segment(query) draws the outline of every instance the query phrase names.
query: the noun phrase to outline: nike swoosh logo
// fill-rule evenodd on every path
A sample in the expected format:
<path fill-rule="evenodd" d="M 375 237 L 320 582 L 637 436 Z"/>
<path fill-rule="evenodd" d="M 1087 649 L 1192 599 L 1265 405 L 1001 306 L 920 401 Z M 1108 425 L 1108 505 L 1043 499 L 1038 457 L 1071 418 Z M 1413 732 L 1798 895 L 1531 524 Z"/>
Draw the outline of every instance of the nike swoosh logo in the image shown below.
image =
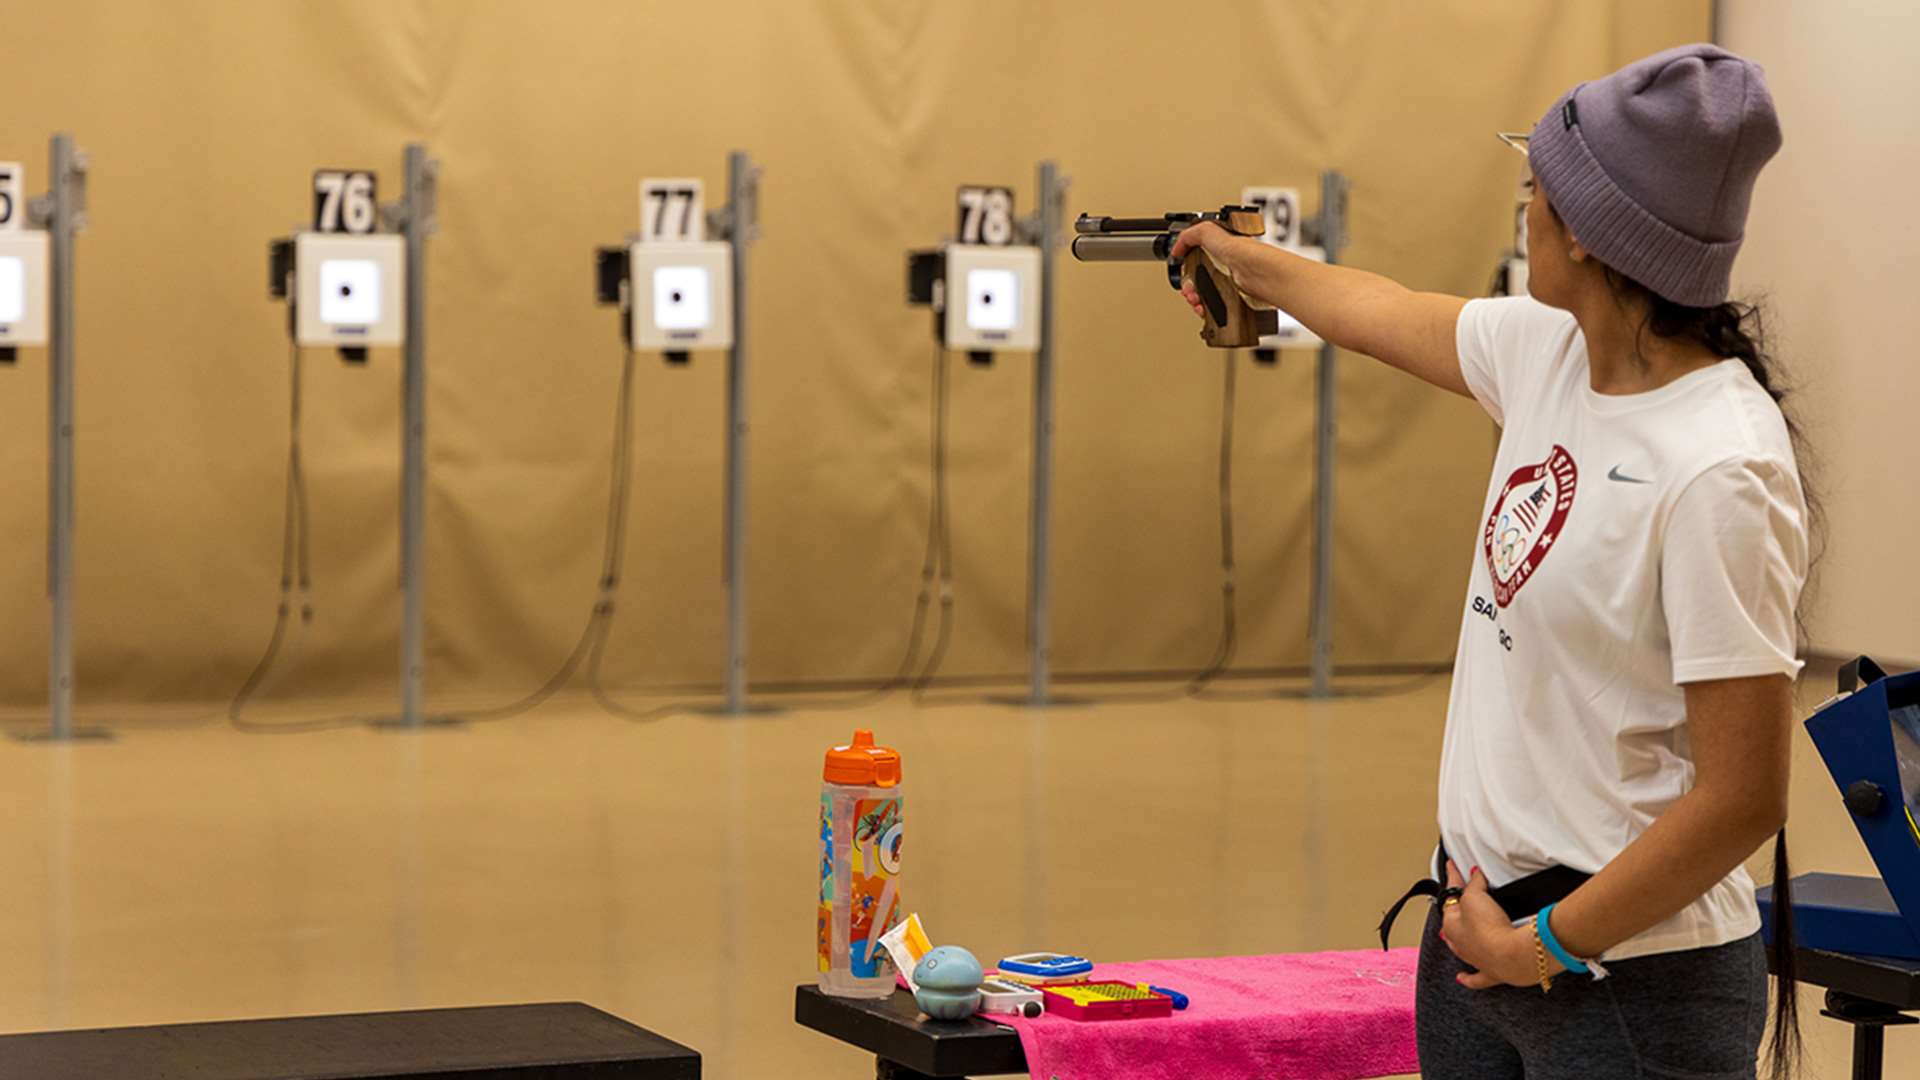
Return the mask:
<path fill-rule="evenodd" d="M 1626 483 L 1641 484 L 1646 484 L 1652 482 L 1648 480 L 1635 478 L 1622 474 L 1619 470 L 1618 464 L 1611 469 L 1607 475 L 1608 479 L 1613 481 Z"/>

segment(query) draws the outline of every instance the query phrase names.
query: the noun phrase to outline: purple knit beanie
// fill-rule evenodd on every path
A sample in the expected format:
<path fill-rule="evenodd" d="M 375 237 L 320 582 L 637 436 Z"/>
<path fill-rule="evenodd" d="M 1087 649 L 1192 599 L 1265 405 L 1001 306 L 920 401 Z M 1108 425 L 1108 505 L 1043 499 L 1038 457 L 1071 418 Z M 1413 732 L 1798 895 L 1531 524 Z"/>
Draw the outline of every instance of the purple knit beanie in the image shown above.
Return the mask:
<path fill-rule="evenodd" d="M 1631 64 L 1601 79 L 1578 85 L 1559 100 L 1536 125 L 1527 144 L 1537 182 L 1576 239 L 1601 262 L 1675 303 L 1703 308 L 1724 302 L 1729 295 L 1731 268 L 1742 241 L 1754 182 L 1762 166 L 1777 152 L 1783 139 L 1760 66 L 1715 46 L 1698 44 L 1670 49 Z"/>

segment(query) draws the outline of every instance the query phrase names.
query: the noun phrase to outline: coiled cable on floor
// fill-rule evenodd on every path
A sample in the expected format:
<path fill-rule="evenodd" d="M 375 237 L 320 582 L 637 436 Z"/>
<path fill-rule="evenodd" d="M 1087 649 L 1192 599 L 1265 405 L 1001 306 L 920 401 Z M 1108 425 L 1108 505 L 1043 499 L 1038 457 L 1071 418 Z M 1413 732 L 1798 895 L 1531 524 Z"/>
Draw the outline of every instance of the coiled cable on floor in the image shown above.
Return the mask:
<path fill-rule="evenodd" d="M 1195 696 L 1228 669 L 1237 648 L 1237 629 L 1231 487 L 1238 350 L 1225 351 L 1225 371 L 1218 457 L 1218 496 L 1223 599 L 1221 635 L 1213 655 L 1204 668 L 1171 688 L 1137 693 L 1104 694 L 1091 697 L 1074 696 L 1075 704 L 1145 703 L 1174 701 L 1187 696 Z M 959 695 L 933 700 L 924 693 L 937 664 L 931 663 L 914 685 L 916 703 L 943 705 L 977 704 L 984 700 L 975 695 Z M 951 604 L 951 570 L 943 565 L 942 590 L 943 610 L 942 641 L 937 652 L 944 653 L 946 624 L 945 607 Z M 944 481 L 939 479 L 939 501 L 936 505 L 936 520 L 944 522 Z M 943 477 L 943 462 L 936 456 L 936 477 Z"/>
<path fill-rule="evenodd" d="M 917 694 L 935 674 L 949 642 L 952 610 L 952 561 L 947 499 L 947 424 L 949 392 L 949 353 L 936 342 L 932 362 L 932 380 L 929 524 L 918 589 L 907 642 L 900 664 L 888 678 L 868 689 L 837 698 L 809 699 L 795 703 L 810 710 L 844 710 L 865 707 L 904 687 L 911 686 Z M 717 702 L 710 700 L 679 701 L 639 709 L 616 700 L 604 685 L 602 670 L 606 642 L 605 635 L 593 643 L 588 662 L 589 684 L 597 705 L 624 719 L 644 721 L 715 707 Z M 918 664 L 937 584 L 940 600 L 936 640 L 923 668 Z"/>
<path fill-rule="evenodd" d="M 1229 675 L 1238 644 L 1236 589 L 1237 571 L 1234 554 L 1232 491 L 1232 455 L 1236 393 L 1237 351 L 1227 353 L 1219 461 L 1219 493 L 1222 587 L 1222 618 L 1221 635 L 1213 662 L 1187 685 L 1185 692 L 1196 699 L 1212 701 L 1249 701 L 1312 696 L 1309 690 L 1295 686 L 1252 691 L 1226 691 L 1209 688 L 1220 676 Z M 1383 686 L 1332 688 L 1332 697 L 1370 698 L 1391 696 L 1415 690 L 1452 669 L 1450 664 L 1434 665 L 1408 679 Z"/>
<path fill-rule="evenodd" d="M 494 721 L 518 716 L 537 708 L 569 685 L 584 662 L 588 663 L 596 701 L 602 697 L 599 687 L 599 663 L 612 625 L 621 578 L 631 499 L 633 412 L 633 387 L 637 354 L 629 346 L 624 353 L 613 432 L 609 490 L 598 591 L 587 622 L 578 641 L 553 674 L 533 692 L 503 707 L 460 713 L 463 720 Z M 614 710 L 613 703 L 602 701 L 602 706 Z"/>
<path fill-rule="evenodd" d="M 918 622 L 927 607 L 928 592 L 937 572 L 939 607 L 936 636 L 925 663 L 913 679 L 912 690 L 915 701 L 921 700 L 944 660 L 952 639 L 954 608 L 952 538 L 950 513 L 948 456 L 950 404 L 950 375 L 949 352 L 943 347 L 936 346 L 933 365 L 930 514 L 927 555 L 923 563 L 920 599 L 916 609 L 915 644 L 918 638 Z"/>
<path fill-rule="evenodd" d="M 1237 404 L 1237 377 L 1241 354 L 1239 350 L 1226 350 L 1224 356 L 1221 423 L 1219 429 L 1217 478 L 1222 606 L 1220 632 L 1213 655 L 1204 668 L 1165 690 L 1072 697 L 1073 703 L 1090 705 L 1169 702 L 1186 698 L 1204 701 L 1251 701 L 1310 696 L 1304 688 L 1282 687 L 1252 691 L 1225 691 L 1213 686 L 1219 679 L 1253 677 L 1263 673 L 1235 671 L 1231 666 L 1238 652 L 1237 583 L 1233 491 L 1233 458 Z M 1435 664 L 1405 680 L 1378 687 L 1334 688 L 1333 697 L 1373 698 L 1391 696 L 1415 690 L 1452 670 L 1450 664 Z M 994 699 L 973 695 L 952 695 L 934 699 L 922 695 L 923 684 L 916 686 L 916 702 L 931 705 L 977 704 Z M 1052 680 L 1061 684 L 1108 681 L 1096 674 L 1059 673 Z"/>
<path fill-rule="evenodd" d="M 1239 350 L 1227 350 L 1224 359 L 1224 383 L 1218 457 L 1218 501 L 1222 603 L 1222 620 L 1220 636 L 1213 659 L 1184 689 L 1188 695 L 1197 695 L 1229 668 L 1237 650 L 1237 572 L 1234 550 L 1232 488 L 1232 467 Z"/>
<path fill-rule="evenodd" d="M 286 642 L 297 595 L 301 624 L 311 624 L 315 613 L 311 600 L 310 527 L 310 503 L 304 471 L 302 429 L 302 353 L 296 341 L 290 344 L 290 392 L 288 453 L 283 517 L 280 592 L 273 629 L 263 653 L 230 702 L 226 712 L 228 723 L 237 730 L 250 733 L 301 733 L 363 724 L 365 717 L 344 715 L 285 721 L 262 722 L 246 719 L 245 709 L 275 667 Z"/>

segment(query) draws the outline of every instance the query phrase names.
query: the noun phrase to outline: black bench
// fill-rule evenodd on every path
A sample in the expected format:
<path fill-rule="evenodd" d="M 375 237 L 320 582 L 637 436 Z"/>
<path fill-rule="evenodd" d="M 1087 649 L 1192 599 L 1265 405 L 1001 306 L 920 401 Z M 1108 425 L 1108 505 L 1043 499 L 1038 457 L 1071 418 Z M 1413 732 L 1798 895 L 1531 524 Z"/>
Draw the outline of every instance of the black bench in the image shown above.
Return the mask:
<path fill-rule="evenodd" d="M 248 1020 L 0 1035 L 0 1077 L 63 1080 L 405 1080 L 430 1077 L 434 1080 L 699 1080 L 701 1059 L 694 1051 L 583 1003 L 538 1004 Z"/>
<path fill-rule="evenodd" d="M 1029 1072 L 1018 1035 L 1012 1029 L 976 1017 L 958 1021 L 938 1021 L 923 1016 L 910 993 L 902 989 L 883 999 L 848 999 L 825 995 L 815 985 L 801 985 L 796 991 L 795 1014 L 796 1023 L 876 1055 L 875 1075 L 882 1080 L 918 1080 Z"/>

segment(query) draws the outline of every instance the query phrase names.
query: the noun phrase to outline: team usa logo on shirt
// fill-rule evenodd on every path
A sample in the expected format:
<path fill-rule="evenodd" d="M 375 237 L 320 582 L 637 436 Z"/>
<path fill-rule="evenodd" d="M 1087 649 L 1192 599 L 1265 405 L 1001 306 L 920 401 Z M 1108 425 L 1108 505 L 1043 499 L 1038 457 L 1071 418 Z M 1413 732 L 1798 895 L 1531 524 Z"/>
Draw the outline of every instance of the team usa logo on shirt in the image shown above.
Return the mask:
<path fill-rule="evenodd" d="M 1509 478 L 1490 515 L 1482 538 L 1497 606 L 1506 607 L 1558 541 L 1575 495 L 1578 471 L 1570 452 L 1556 444 L 1544 463 L 1520 467 Z"/>

